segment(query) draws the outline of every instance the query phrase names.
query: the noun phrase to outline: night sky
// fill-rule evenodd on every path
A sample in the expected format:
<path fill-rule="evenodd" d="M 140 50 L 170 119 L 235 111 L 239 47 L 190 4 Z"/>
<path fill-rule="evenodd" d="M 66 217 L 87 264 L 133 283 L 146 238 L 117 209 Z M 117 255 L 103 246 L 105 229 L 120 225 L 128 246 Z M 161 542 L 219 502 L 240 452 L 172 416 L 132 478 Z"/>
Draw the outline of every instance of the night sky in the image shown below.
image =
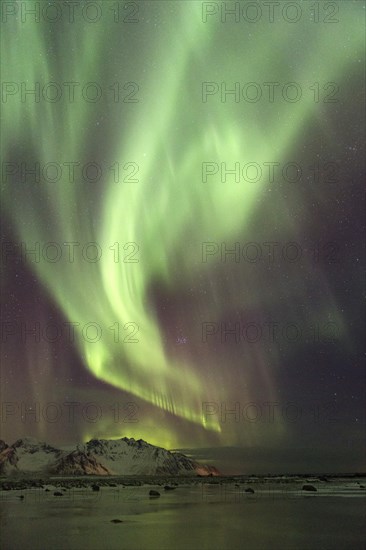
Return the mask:
<path fill-rule="evenodd" d="M 53 2 L 4 2 L 2 17 L 2 276 L 1 437 L 9 444 L 27 435 L 61 446 L 93 438 L 132 437 L 207 460 L 228 473 L 364 471 L 365 395 L 364 344 L 364 95 L 364 1 L 331 2 L 334 12 L 318 2 L 319 13 L 310 9 L 310 2 L 298 0 L 296 8 L 275 11 L 273 22 L 261 2 L 262 17 L 243 9 L 235 16 L 221 14 L 221 2 L 179 1 L 120 3 L 120 12 L 113 11 L 117 2 L 79 2 L 72 21 L 64 1 L 57 11 Z M 39 21 L 23 12 L 24 4 L 41 6 Z"/>

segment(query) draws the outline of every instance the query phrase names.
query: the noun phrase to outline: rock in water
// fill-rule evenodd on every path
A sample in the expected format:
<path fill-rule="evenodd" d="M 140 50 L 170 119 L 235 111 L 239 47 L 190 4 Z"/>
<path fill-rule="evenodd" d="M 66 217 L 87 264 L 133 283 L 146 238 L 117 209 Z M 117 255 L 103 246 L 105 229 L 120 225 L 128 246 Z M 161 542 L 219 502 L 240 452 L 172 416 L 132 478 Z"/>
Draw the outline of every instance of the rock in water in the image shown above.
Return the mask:
<path fill-rule="evenodd" d="M 156 498 L 159 497 L 160 497 L 160 493 L 159 492 L 154 490 L 150 490 L 149 492 L 149 496 L 152 497 Z"/>
<path fill-rule="evenodd" d="M 316 492 L 317 490 L 313 485 L 309 484 L 305 484 L 304 486 L 303 484 L 302 490 L 312 492 Z"/>
<path fill-rule="evenodd" d="M 92 485 L 92 490 L 96 492 L 99 491 L 100 491 L 100 489 L 99 485 L 95 484 Z"/>
<path fill-rule="evenodd" d="M 168 485 L 164 486 L 164 489 L 167 491 L 171 490 L 175 490 L 176 488 L 177 487 L 173 487 L 171 486 Z"/>
<path fill-rule="evenodd" d="M 54 496 L 63 496 L 63 493 L 58 491 L 56 491 L 55 493 L 54 491 Z"/>
<path fill-rule="evenodd" d="M 253 494 L 254 492 L 255 491 L 251 488 L 249 488 L 245 489 L 246 494 L 247 493 L 249 493 Z"/>
<path fill-rule="evenodd" d="M 113 519 L 109 521 L 113 522 L 111 523 L 118 524 L 123 522 L 123 521 L 119 519 Z"/>

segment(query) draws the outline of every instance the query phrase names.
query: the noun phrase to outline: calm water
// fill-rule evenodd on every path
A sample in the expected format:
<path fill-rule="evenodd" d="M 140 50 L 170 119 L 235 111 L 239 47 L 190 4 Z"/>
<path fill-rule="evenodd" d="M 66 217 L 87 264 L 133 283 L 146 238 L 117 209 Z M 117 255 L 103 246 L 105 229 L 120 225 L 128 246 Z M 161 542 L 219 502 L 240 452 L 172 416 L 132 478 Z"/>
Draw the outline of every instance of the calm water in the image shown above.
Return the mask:
<path fill-rule="evenodd" d="M 269 490 L 256 491 L 255 495 L 244 494 L 243 488 L 227 487 L 179 487 L 175 491 L 165 492 L 156 486 L 161 493 L 160 499 L 150 499 L 148 495 L 151 485 L 133 488 L 102 488 L 98 494 L 88 489 L 67 490 L 62 498 L 53 496 L 54 489 L 46 493 L 42 490 L 14 491 L 3 493 L 0 500 L 1 522 L 1 549 L 102 550 L 124 549 L 129 550 L 223 550 L 248 549 L 295 550 L 336 549 L 365 550 L 365 499 L 363 494 L 351 489 L 339 490 L 335 487 L 314 495 L 273 487 Z M 122 524 L 112 524 L 110 519 L 122 519 Z M 19 499 L 20 493 L 25 495 L 24 501 Z"/>

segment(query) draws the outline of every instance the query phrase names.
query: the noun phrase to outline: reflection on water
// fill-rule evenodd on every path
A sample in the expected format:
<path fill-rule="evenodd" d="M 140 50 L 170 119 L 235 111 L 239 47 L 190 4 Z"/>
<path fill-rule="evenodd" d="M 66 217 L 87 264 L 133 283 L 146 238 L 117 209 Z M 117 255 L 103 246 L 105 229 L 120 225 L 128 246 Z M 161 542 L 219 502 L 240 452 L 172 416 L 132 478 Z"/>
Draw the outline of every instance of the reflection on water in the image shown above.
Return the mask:
<path fill-rule="evenodd" d="M 3 493 L 0 503 L 2 533 L 0 537 L 2 550 L 25 549 L 111 550 L 115 549 L 134 550 L 179 550 L 183 549 L 202 550 L 269 549 L 273 550 L 332 549 L 364 549 L 364 523 L 365 505 L 364 490 L 357 493 L 356 488 L 325 488 L 320 499 L 318 495 L 301 493 L 290 488 L 272 488 L 256 487 L 255 494 L 247 494 L 242 486 L 215 486 L 203 485 L 199 487 L 179 487 L 174 491 L 165 492 L 158 487 L 162 497 L 150 500 L 148 494 L 151 487 L 122 487 L 112 488 L 102 487 L 98 493 L 94 493 L 89 489 L 72 489 L 65 491 L 62 497 L 54 497 L 52 488 L 49 492 L 38 489 Z M 119 519 L 123 523 L 112 523 L 111 519 Z M 338 498 L 341 493 L 349 498 Z M 19 495 L 24 493 L 24 499 L 20 500 Z"/>

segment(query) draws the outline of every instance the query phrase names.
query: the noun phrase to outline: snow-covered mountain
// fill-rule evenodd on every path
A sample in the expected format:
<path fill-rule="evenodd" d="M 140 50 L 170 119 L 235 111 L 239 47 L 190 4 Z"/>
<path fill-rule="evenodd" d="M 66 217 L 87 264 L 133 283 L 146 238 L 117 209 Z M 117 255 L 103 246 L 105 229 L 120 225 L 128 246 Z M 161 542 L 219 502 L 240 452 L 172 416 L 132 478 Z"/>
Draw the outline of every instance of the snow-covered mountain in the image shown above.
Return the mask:
<path fill-rule="evenodd" d="M 77 445 L 75 449 L 67 451 L 56 448 L 32 438 L 24 438 L 17 441 L 11 446 L 0 440 L 0 475 L 9 475 L 17 473 L 72 475 L 202 475 L 221 475 L 214 467 L 200 464 L 180 453 L 170 451 L 149 444 L 144 441 L 126 438 L 115 440 L 94 439 L 84 444 Z"/>
<path fill-rule="evenodd" d="M 62 451 L 42 442 L 30 437 L 27 437 L 16 441 L 13 445 L 9 446 L 3 441 L 0 442 L 0 466 L 0 474 L 7 475 L 18 471 L 23 472 L 30 472 L 34 473 L 42 471 L 47 471 L 62 455 Z"/>

